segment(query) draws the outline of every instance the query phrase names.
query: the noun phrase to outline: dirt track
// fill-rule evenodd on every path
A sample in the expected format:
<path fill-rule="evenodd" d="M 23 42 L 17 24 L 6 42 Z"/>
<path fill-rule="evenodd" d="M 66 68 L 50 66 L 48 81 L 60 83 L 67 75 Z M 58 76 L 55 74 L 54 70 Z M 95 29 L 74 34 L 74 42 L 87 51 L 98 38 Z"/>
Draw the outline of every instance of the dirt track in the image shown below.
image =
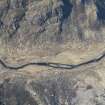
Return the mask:
<path fill-rule="evenodd" d="M 82 66 L 87 65 L 92 63 L 96 63 L 103 59 L 105 56 L 105 51 L 103 54 L 102 52 L 102 56 L 100 53 L 100 56 L 95 58 L 88 61 L 77 64 L 63 64 L 59 63 L 47 62 L 32 62 L 20 65 L 16 64 L 19 66 L 15 66 L 11 64 L 7 64 L 2 60 L 0 58 L 0 62 L 4 68 L 8 69 L 12 69 L 16 70 L 24 68 L 31 65 L 42 66 L 55 68 L 66 69 L 72 69 Z"/>

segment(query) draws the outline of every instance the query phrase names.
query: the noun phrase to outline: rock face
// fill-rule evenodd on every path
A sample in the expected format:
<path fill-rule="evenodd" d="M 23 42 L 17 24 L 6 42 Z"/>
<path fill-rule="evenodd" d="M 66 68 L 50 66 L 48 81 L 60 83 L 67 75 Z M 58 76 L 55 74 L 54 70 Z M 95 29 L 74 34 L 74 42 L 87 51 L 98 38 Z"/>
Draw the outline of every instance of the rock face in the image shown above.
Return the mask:
<path fill-rule="evenodd" d="M 6 75 L 3 81 L 0 81 L 0 105 L 103 105 L 105 104 L 105 100 L 104 95 L 105 97 L 105 92 L 104 87 L 102 87 L 99 81 L 101 80 L 97 79 L 101 77 L 95 76 L 98 73 L 92 72 L 83 72 L 85 73 L 80 72 L 78 75 L 72 74 L 69 72 L 68 71 L 66 75 L 65 73 L 51 74 L 47 75 L 44 72 L 39 74 L 41 75 L 39 77 L 38 73 L 36 76 L 34 73 L 34 78 L 31 74 L 31 76 L 32 77 L 23 75 L 16 73 L 13 77 L 13 73 L 4 74 L 2 75 Z M 75 77 L 75 78 L 73 77 L 74 75 Z M 46 75 L 44 76 L 42 75 Z M 85 79 L 84 77 L 85 75 Z M 95 74 L 92 74 L 93 73 Z M 87 74 L 89 75 L 86 75 Z M 9 77 L 10 76 L 12 77 Z"/>
<path fill-rule="evenodd" d="M 105 105 L 105 59 L 100 58 L 100 54 L 104 52 L 105 46 L 104 44 L 105 40 L 105 0 L 0 0 L 0 105 Z M 60 65 L 64 66 L 65 63 L 67 65 L 78 64 L 82 65 L 77 68 L 68 70 L 63 68 L 61 70 Z M 54 62 L 50 67 L 44 66 L 37 66 L 33 65 L 34 60 L 36 62 L 41 62 L 42 65 L 46 62 L 45 65 L 49 62 Z M 23 68 L 18 69 L 13 69 L 15 67 L 23 64 L 28 65 L 27 67 L 23 65 Z M 7 65 L 5 64 L 15 65 L 12 68 Z M 98 63 L 97 60 L 92 58 L 96 58 L 100 59 Z M 93 63 L 85 63 L 83 62 L 88 62 L 90 61 Z M 90 44 L 94 44 L 93 46 L 89 46 Z M 58 68 L 56 65 L 57 62 Z M 29 61 L 31 65 L 29 65 Z M 55 68 L 52 67 L 55 66 Z"/>
<path fill-rule="evenodd" d="M 49 42 L 50 43 L 61 43 L 59 44 L 69 41 L 74 41 L 72 40 L 78 41 L 76 40 L 83 41 L 90 41 L 88 40 L 97 41 L 104 41 L 104 24 L 105 16 L 104 14 L 105 8 L 104 0 L 98 1 L 100 0 L 29 0 L 31 1 L 25 0 L 0 0 L 0 37 L 1 41 L 2 41 L 8 44 L 8 43 L 12 43 L 15 47 L 21 45 L 19 46 L 24 46 L 28 44 L 31 45 L 35 44 L 34 45 L 38 44 L 39 45 L 43 43 Z"/>
<path fill-rule="evenodd" d="M 18 55 L 25 55 L 23 54 L 27 52 L 27 54 L 31 51 L 40 55 L 48 55 L 48 54 L 52 55 L 52 53 L 57 53 L 65 47 L 61 48 L 61 47 L 65 45 L 70 46 L 68 47 L 73 46 L 72 43 L 75 43 L 77 46 L 79 42 L 80 43 L 87 45 L 92 43 L 96 44 L 101 42 L 103 46 L 105 39 L 105 29 L 104 31 L 105 25 L 104 26 L 105 17 L 104 13 L 105 9 L 104 6 L 105 8 L 104 0 L 98 1 L 100 0 L 0 0 L 0 47 L 2 55 L 4 55 L 4 52 L 7 52 L 9 56 L 16 54 L 18 52 L 17 56 Z M 43 52 L 44 50 L 44 53 L 39 54 L 39 52 Z M 54 51 L 54 49 L 56 49 L 59 51 Z"/>

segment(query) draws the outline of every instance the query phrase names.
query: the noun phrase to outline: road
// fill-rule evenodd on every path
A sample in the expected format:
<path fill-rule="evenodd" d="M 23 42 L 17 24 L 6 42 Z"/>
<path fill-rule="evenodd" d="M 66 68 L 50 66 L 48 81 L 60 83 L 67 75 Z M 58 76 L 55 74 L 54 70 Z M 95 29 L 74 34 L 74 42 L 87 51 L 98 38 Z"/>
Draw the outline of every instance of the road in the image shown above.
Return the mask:
<path fill-rule="evenodd" d="M 0 59 L 0 63 L 3 67 L 7 69 L 18 70 L 24 68 L 28 66 L 34 65 L 41 66 L 49 67 L 63 69 L 71 69 L 78 68 L 78 67 L 90 64 L 99 62 L 101 60 L 105 57 L 105 52 L 101 54 L 100 55 L 100 56 L 95 58 L 88 61 L 77 64 L 63 64 L 59 63 L 47 62 L 32 62 L 20 65 L 16 66 L 13 66 L 15 65 L 5 63 L 2 59 Z"/>

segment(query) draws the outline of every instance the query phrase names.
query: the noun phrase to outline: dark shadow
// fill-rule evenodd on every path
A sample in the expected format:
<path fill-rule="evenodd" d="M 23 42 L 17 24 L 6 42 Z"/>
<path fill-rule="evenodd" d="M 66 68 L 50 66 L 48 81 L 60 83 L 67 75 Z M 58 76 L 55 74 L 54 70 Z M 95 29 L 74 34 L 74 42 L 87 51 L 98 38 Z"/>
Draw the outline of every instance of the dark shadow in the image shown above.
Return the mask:
<path fill-rule="evenodd" d="M 3 23 L 0 19 L 0 30 L 3 26 Z"/>
<path fill-rule="evenodd" d="M 83 4 L 84 5 L 86 1 L 87 0 L 81 0 L 81 4 Z"/>
<path fill-rule="evenodd" d="M 81 4 L 86 5 L 84 4 L 88 4 L 92 1 L 90 0 L 81 0 Z"/>
<path fill-rule="evenodd" d="M 67 19 L 70 15 L 71 14 L 73 5 L 72 4 L 69 0 L 62 0 L 64 5 L 63 6 L 62 8 L 63 12 L 63 20 Z"/>
<path fill-rule="evenodd" d="M 97 9 L 97 19 L 103 23 L 105 23 L 105 0 L 96 0 L 96 4 L 95 2 Z"/>
<path fill-rule="evenodd" d="M 61 6 L 63 14 L 63 15 L 60 20 L 61 20 L 60 28 L 60 32 L 62 32 L 62 26 L 65 20 L 68 19 L 68 18 L 71 14 L 73 6 L 73 4 L 68 0 L 62 0 L 63 4 L 63 6 Z"/>

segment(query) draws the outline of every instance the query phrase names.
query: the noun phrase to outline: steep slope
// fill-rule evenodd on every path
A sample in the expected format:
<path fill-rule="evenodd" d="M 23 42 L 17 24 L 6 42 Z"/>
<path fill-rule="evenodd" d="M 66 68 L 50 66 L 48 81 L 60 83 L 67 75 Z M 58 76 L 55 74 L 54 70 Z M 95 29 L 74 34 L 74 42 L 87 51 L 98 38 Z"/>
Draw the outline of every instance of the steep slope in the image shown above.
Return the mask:
<path fill-rule="evenodd" d="M 1 37 L 0 39 L 4 39 L 3 41 L 7 43 L 8 45 L 9 41 L 11 44 L 12 42 L 15 47 L 21 45 L 19 46 L 24 46 L 28 44 L 30 45 L 30 46 L 34 44 L 34 45 L 38 44 L 39 45 L 43 43 L 49 42 L 50 43 L 63 43 L 66 41 L 74 41 L 72 40 L 78 41 L 76 40 L 84 41 L 93 40 L 100 41 L 104 40 L 104 24 L 103 24 L 105 19 L 104 12 L 104 0 L 101 1 L 97 0 L 29 0 L 31 1 L 23 0 L 0 0 L 0 31 Z"/>
<path fill-rule="evenodd" d="M 0 51 L 0 55 L 3 56 L 7 55 L 8 56 L 13 57 L 18 56 L 17 59 L 21 56 L 25 56 L 27 52 L 27 56 L 34 55 L 32 56 L 37 55 L 37 57 L 43 57 L 51 55 L 54 55 L 65 50 L 68 50 L 68 48 L 72 49 L 85 48 L 87 49 L 89 45 L 93 45 L 99 46 L 97 45 L 104 47 L 105 33 L 104 27 L 105 15 L 104 16 L 105 7 L 104 0 L 98 1 L 100 0 L 29 0 L 31 1 L 25 0 L 0 0 Z M 102 43 L 101 45 L 99 44 Z"/>
<path fill-rule="evenodd" d="M 0 105 L 105 105 L 105 0 L 0 0 Z"/>

